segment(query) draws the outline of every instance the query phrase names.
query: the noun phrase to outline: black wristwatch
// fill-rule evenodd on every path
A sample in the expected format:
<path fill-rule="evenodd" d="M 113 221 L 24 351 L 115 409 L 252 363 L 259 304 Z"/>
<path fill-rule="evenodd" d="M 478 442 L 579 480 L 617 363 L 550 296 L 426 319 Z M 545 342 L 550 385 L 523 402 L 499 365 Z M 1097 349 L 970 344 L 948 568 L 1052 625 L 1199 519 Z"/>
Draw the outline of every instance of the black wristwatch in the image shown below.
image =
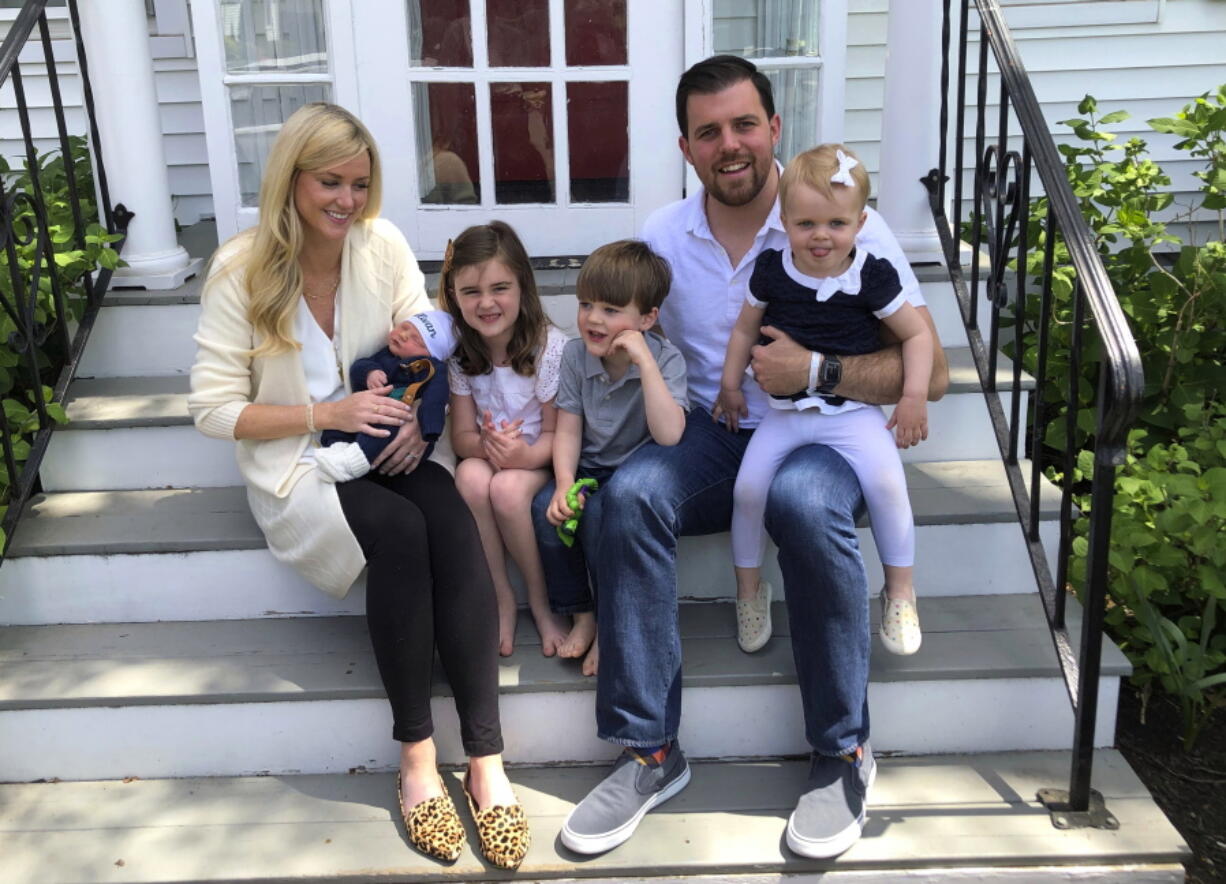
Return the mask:
<path fill-rule="evenodd" d="M 820 394 L 831 395 L 842 380 L 842 364 L 840 358 L 835 354 L 824 353 L 818 373 L 817 384 L 814 391 Z"/>

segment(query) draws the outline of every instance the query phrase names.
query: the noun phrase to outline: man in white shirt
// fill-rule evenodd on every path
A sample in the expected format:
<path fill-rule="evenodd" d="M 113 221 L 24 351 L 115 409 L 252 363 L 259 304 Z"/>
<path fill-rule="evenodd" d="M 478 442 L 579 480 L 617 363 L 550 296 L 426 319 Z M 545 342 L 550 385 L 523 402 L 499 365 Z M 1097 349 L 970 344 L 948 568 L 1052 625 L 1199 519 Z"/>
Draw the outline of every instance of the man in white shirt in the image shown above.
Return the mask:
<path fill-rule="evenodd" d="M 683 74 L 676 93 L 681 150 L 704 185 L 696 193 L 651 215 L 642 237 L 671 264 L 674 284 L 660 312 L 661 326 L 686 357 L 692 407 L 681 443 L 669 448 L 648 444 L 626 461 L 603 491 L 602 539 L 595 563 L 600 655 L 596 707 L 598 736 L 626 748 L 613 770 L 574 810 L 561 831 L 562 842 L 580 853 L 601 853 L 628 839 L 646 813 L 685 787 L 691 772 L 676 739 L 680 723 L 681 659 L 675 564 L 677 536 L 727 531 L 731 518 L 733 485 L 749 436 L 769 405 L 755 384 L 744 385 L 750 413 L 734 433 L 711 419 L 728 339 L 746 292 L 756 257 L 764 248 L 788 249 L 776 199 L 780 169 L 773 155 L 781 130 L 768 82 L 752 63 L 733 56 L 718 56 L 699 63 Z M 789 456 L 771 483 L 766 525 L 780 550 L 794 655 L 812 761 L 806 788 L 786 827 L 789 847 L 807 857 L 829 857 L 844 851 L 859 838 L 875 766 L 868 741 L 869 593 L 854 524 L 864 505 L 855 475 L 838 454 L 824 446 L 807 446 Z M 903 383 L 901 355 L 897 344 L 867 355 L 840 358 L 806 351 L 780 331 L 762 329 L 774 341 L 754 349 L 753 367 L 758 384 L 771 394 L 784 395 L 807 389 L 880 404 L 897 402 Z M 932 326 L 914 275 L 885 222 L 871 207 L 856 246 L 892 261 L 908 298 Z M 930 398 L 940 398 L 948 382 L 946 361 L 937 343 Z"/>

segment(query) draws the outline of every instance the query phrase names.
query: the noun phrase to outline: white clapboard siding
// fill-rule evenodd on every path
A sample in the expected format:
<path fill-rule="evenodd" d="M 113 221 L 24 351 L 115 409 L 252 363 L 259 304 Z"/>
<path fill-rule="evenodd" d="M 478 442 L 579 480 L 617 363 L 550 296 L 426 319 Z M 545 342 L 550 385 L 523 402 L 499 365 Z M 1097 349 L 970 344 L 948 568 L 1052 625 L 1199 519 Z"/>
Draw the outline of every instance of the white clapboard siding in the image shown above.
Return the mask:
<path fill-rule="evenodd" d="M 171 191 L 176 221 L 188 226 L 214 213 L 195 58 L 187 56 L 189 47 L 183 34 L 152 34 L 150 39 L 166 159 L 170 174 Z M 46 75 L 41 46 L 34 39 L 21 53 L 23 79 L 36 149 L 43 152 L 59 148 L 49 80 Z M 53 53 L 59 64 L 59 84 L 65 107 L 66 126 L 70 134 L 85 134 L 86 124 L 76 61 L 76 52 L 67 20 L 51 20 Z M 0 89 L 0 155 L 20 163 L 25 151 L 11 83 Z M 94 77 L 105 76 L 101 68 L 95 66 Z M 0 33 L 7 32 L 7 23 L 0 23 Z"/>
<path fill-rule="evenodd" d="M 1042 3 L 1005 0 L 1005 11 L 1048 124 L 1058 141 L 1074 140 L 1057 121 L 1076 116 L 1076 105 L 1086 93 L 1094 94 L 1105 111 L 1127 109 L 1133 118 L 1112 128 L 1122 141 L 1137 135 L 1149 142 L 1152 156 L 1171 177 L 1177 204 L 1191 203 L 1199 183 L 1191 174 L 1203 166 L 1172 147 L 1176 138 L 1149 130 L 1145 119 L 1172 115 L 1196 96 L 1217 87 L 1226 78 L 1221 47 L 1226 39 L 1226 4 L 1212 0 L 1186 0 L 1162 4 L 1140 0 L 1048 0 Z M 888 0 L 849 0 L 845 139 L 874 174 L 879 167 Z M 991 75 L 988 84 L 989 101 L 994 103 L 999 93 L 998 77 Z M 967 157 L 973 153 L 973 123 L 967 127 Z M 968 51 L 972 65 L 977 57 L 977 33 Z"/>

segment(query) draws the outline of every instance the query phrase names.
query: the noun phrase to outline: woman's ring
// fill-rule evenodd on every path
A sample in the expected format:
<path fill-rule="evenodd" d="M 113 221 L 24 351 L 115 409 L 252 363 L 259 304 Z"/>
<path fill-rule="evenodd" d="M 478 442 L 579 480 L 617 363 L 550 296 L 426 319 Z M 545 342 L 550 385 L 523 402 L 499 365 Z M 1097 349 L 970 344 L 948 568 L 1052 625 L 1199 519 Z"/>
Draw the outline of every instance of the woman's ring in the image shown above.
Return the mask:
<path fill-rule="evenodd" d="M 417 459 L 418 455 L 414 453 L 410 453 L 405 456 L 405 460 L 412 460 Z"/>

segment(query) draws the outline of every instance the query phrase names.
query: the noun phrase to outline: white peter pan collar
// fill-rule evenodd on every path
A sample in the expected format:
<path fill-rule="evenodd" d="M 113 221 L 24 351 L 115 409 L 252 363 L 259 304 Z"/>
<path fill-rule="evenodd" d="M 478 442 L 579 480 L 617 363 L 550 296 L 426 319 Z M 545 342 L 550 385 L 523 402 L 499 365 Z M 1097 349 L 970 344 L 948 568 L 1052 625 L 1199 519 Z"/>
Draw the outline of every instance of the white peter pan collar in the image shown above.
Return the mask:
<path fill-rule="evenodd" d="M 850 266 L 841 274 L 835 277 L 816 278 L 806 275 L 795 266 L 790 248 L 784 248 L 782 252 L 783 266 L 786 273 L 792 280 L 801 286 L 815 290 L 817 302 L 823 302 L 839 292 L 850 295 L 859 294 L 861 289 L 861 272 L 868 254 L 865 250 L 858 248 L 854 250 Z"/>

